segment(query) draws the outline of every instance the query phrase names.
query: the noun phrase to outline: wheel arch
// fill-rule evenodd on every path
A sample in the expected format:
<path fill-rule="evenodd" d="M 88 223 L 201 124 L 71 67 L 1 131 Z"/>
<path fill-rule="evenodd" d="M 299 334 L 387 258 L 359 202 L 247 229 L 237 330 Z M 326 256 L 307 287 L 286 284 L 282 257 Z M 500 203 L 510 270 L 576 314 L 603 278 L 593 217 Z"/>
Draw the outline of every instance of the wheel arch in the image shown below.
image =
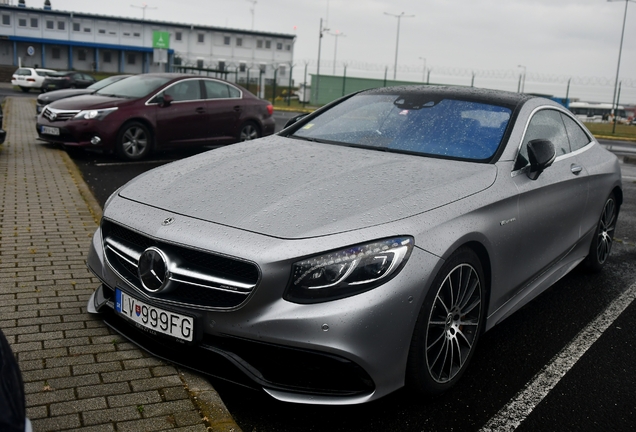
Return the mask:
<path fill-rule="evenodd" d="M 614 194 L 617 200 L 617 203 L 619 207 L 622 206 L 623 200 L 623 194 L 622 189 L 618 186 L 616 186 L 612 191 Z"/>

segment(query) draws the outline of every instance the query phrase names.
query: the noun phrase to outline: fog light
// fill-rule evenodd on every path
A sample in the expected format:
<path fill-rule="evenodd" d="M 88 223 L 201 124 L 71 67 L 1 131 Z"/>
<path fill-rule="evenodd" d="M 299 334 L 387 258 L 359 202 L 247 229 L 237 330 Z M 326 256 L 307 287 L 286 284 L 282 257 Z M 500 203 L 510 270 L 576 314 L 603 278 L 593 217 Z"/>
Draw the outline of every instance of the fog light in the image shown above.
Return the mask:
<path fill-rule="evenodd" d="M 92 138 L 91 137 L 90 143 L 94 145 L 97 145 L 101 143 L 101 138 L 100 138 L 96 136 Z"/>

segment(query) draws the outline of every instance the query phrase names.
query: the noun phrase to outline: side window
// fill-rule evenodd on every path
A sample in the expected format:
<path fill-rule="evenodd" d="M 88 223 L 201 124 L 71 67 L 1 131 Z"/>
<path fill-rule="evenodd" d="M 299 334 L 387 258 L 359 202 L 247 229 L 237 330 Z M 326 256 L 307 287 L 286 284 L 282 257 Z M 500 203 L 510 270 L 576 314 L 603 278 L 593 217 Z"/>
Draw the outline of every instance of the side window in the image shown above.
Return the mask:
<path fill-rule="evenodd" d="M 528 142 L 537 139 L 548 139 L 554 144 L 557 157 L 561 155 L 569 153 L 570 149 L 566 131 L 560 112 L 554 110 L 546 109 L 537 112 L 531 119 L 524 137 L 520 151 L 516 161 L 514 169 L 517 170 L 522 168 L 529 164 L 527 148 Z"/>
<path fill-rule="evenodd" d="M 206 80 L 204 81 L 207 94 L 207 99 L 219 99 L 224 98 L 226 99 L 230 97 L 228 86 L 222 83 L 217 81 Z"/>
<path fill-rule="evenodd" d="M 199 80 L 185 80 L 178 83 L 165 90 L 165 93 L 171 95 L 174 102 L 197 100 L 201 99 L 201 93 L 200 89 Z"/>
<path fill-rule="evenodd" d="M 573 120 L 569 116 L 562 114 L 563 119 L 567 132 L 570 144 L 571 151 L 575 151 L 588 145 L 591 141 L 590 137 L 586 134 L 582 128 Z"/>
<path fill-rule="evenodd" d="M 228 86 L 229 92 L 230 94 L 230 98 L 240 98 L 241 96 L 241 91 L 236 88 L 232 86 Z"/>

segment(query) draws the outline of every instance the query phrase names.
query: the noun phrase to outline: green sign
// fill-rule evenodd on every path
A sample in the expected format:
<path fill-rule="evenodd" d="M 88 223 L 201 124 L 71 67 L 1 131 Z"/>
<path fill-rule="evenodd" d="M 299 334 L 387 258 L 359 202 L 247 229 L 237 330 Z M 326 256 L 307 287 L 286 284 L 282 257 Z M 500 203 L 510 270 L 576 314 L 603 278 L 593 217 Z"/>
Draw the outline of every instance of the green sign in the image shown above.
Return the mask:
<path fill-rule="evenodd" d="M 162 49 L 169 49 L 169 42 L 170 36 L 169 32 L 153 31 L 153 48 Z"/>

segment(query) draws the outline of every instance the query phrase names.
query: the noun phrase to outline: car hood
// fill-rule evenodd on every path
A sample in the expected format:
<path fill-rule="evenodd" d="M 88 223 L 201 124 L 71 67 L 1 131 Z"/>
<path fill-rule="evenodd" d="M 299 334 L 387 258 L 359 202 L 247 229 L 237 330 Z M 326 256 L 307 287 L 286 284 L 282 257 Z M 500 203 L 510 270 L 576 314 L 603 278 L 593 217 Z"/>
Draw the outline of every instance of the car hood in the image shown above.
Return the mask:
<path fill-rule="evenodd" d="M 86 94 L 75 97 L 62 99 L 55 102 L 50 105 L 53 108 L 65 110 L 76 110 L 95 109 L 113 107 L 122 105 L 136 100 L 137 99 L 122 98 L 118 97 L 104 96 L 96 94 Z"/>
<path fill-rule="evenodd" d="M 76 96 L 94 93 L 94 90 L 90 89 L 69 89 L 67 90 L 59 90 L 48 92 L 38 95 L 37 100 L 43 102 L 50 103 L 57 100 L 74 96 Z"/>
<path fill-rule="evenodd" d="M 149 171 L 133 180 L 119 191 L 119 196 L 173 213 L 279 238 L 295 239 L 322 236 L 383 224 L 425 212 L 484 190 L 494 183 L 497 171 L 494 165 L 461 162 L 332 145 L 306 142 L 278 136 L 273 136 L 211 151 Z"/>

